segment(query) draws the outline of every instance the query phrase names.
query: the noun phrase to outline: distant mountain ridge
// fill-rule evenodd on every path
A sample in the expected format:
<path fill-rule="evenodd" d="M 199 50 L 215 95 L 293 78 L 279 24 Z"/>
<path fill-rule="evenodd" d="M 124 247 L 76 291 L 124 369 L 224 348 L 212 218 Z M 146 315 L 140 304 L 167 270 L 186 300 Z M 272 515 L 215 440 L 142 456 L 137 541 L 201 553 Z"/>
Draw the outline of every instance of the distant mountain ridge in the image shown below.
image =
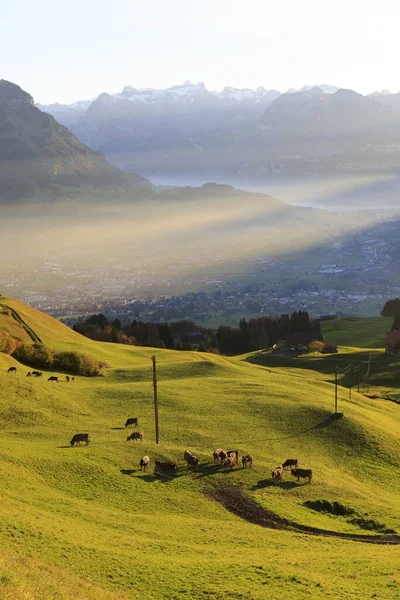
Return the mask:
<path fill-rule="evenodd" d="M 122 170 L 142 173 L 146 176 L 182 174 L 226 178 L 329 174 L 396 173 L 400 170 L 400 94 L 391 94 L 384 91 L 364 96 L 353 91 L 326 84 L 319 86 L 305 86 L 299 90 L 290 89 L 285 94 L 260 87 L 255 90 L 226 87 L 220 92 L 208 91 L 202 82 L 195 84 L 188 82 L 164 90 L 142 89 L 127 86 L 118 94 L 103 93 L 93 101 L 82 101 L 69 105 L 39 106 L 71 129 L 81 141 L 94 150 L 104 152 L 110 162 Z"/>
<path fill-rule="evenodd" d="M 83 184 L 94 185 L 126 185 L 145 184 L 144 178 L 126 175 L 107 162 L 103 154 L 95 152 L 83 144 L 69 131 L 48 114 L 41 112 L 34 104 L 34 99 L 17 85 L 5 80 L 0 80 L 0 199 L 6 197 L 21 197 L 28 194 L 35 195 L 41 190 L 52 190 L 55 196 L 57 189 L 78 187 Z"/>

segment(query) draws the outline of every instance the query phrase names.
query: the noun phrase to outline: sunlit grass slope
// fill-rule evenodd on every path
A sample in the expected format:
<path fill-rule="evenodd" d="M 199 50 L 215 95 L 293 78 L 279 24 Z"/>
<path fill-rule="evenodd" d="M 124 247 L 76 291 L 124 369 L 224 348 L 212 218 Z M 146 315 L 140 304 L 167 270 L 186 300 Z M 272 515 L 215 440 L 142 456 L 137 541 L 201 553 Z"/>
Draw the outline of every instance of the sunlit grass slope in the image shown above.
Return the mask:
<path fill-rule="evenodd" d="M 151 371 L 152 349 L 100 344 L 84 339 L 50 318 L 13 301 L 13 307 L 45 343 L 56 348 L 81 350 L 112 365 L 103 377 L 56 383 L 26 377 L 27 368 L 0 353 L 0 591 L 5 598 L 94 598 L 250 600 L 300 598 L 399 598 L 398 547 L 382 546 L 261 528 L 236 517 L 203 493 L 214 485 L 238 484 L 261 505 L 290 520 L 338 532 L 370 533 L 343 517 L 330 516 L 305 508 L 304 501 L 324 499 L 341 503 L 356 510 L 358 515 L 400 532 L 399 408 L 396 404 L 372 401 L 354 392 L 351 402 L 342 389 L 339 400 L 344 419 L 332 420 L 333 388 L 314 371 L 253 365 L 242 357 L 231 359 L 205 354 L 155 350 L 158 364 L 161 443 L 157 448 L 154 441 Z M 211 452 L 219 446 L 254 454 L 254 468 L 223 473 L 211 465 Z M 298 483 L 286 472 L 283 484 L 270 485 L 270 471 L 288 457 L 298 457 L 301 466 L 314 469 L 313 485 Z M 139 471 L 139 456 L 176 460 L 180 466 L 176 477 L 160 481 Z M 145 442 L 127 442 L 124 424 L 127 416 L 138 416 Z M 181 457 L 187 447 L 202 459 L 198 473 L 188 472 Z M 76 432 L 90 432 L 92 443 L 87 447 L 70 448 L 69 441 Z M 5 373 L 10 364 L 17 365 L 17 375 Z"/>
<path fill-rule="evenodd" d="M 385 345 L 385 337 L 387 333 L 391 328 L 392 322 L 391 318 L 374 317 L 370 318 L 345 318 L 322 322 L 322 326 L 323 334 L 325 339 L 335 341 L 337 344 L 345 346 L 354 346 L 360 348 L 383 348 Z"/>

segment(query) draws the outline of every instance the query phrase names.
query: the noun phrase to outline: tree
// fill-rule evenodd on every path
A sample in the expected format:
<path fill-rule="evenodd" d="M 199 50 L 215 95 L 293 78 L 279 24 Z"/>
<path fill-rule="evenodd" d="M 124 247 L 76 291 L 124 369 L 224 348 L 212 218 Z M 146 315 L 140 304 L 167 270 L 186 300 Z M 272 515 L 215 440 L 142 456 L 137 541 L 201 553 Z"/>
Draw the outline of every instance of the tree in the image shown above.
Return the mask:
<path fill-rule="evenodd" d="M 308 350 L 313 353 L 314 357 L 316 352 L 321 353 L 324 347 L 325 347 L 325 343 L 321 341 L 317 340 L 312 342 L 311 342 L 308 347 Z"/>

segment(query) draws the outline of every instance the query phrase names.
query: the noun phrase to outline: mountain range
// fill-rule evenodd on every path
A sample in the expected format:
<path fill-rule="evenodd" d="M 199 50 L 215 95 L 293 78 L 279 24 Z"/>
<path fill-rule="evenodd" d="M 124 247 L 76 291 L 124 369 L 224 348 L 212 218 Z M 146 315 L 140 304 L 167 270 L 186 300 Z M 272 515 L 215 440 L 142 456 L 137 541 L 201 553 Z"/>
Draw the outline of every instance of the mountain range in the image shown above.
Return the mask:
<path fill-rule="evenodd" d="M 104 93 L 94 100 L 77 102 L 71 105 L 37 105 L 40 109 L 51 114 L 60 122 L 71 129 L 82 142 L 94 150 L 103 152 L 111 163 L 124 171 L 137 172 L 150 178 L 157 175 L 200 175 L 207 178 L 263 177 L 292 175 L 397 173 L 400 162 L 400 94 L 391 94 L 384 90 L 366 96 L 330 85 L 308 86 L 284 93 L 259 87 L 255 90 L 226 87 L 220 92 L 208 91 L 203 83 L 194 84 L 187 82 L 164 90 L 142 89 L 127 86 L 119 93 L 111 95 Z"/>

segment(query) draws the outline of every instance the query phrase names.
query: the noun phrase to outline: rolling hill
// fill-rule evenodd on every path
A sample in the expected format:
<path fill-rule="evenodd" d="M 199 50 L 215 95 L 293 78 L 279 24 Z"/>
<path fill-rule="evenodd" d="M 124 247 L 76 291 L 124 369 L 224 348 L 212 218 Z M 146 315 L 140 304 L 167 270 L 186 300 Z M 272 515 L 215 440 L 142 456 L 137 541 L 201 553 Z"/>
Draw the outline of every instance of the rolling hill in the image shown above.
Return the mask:
<path fill-rule="evenodd" d="M 344 389 L 339 392 L 343 419 L 332 418 L 333 387 L 314 371 L 252 364 L 244 357 L 229 358 L 202 353 L 166 351 L 91 342 L 51 318 L 6 297 L 0 303 L 16 312 L 26 327 L 50 347 L 78 350 L 110 363 L 103 376 L 66 383 L 63 373 L 58 384 L 25 376 L 28 369 L 6 354 L 0 354 L 0 491 L 2 499 L 0 510 L 0 595 L 4 598 L 58 598 L 178 599 L 249 600 L 299 598 L 399 597 L 400 583 L 398 572 L 398 537 L 393 533 L 383 533 L 375 528 L 400 531 L 400 481 L 396 470 L 400 459 L 398 436 L 400 416 L 397 404 L 370 400 L 355 392 L 350 402 Z M 249 451 L 254 457 L 254 469 L 235 468 L 227 473 L 212 464 L 212 452 L 217 446 L 237 448 L 241 454 Z M 298 482 L 286 471 L 282 483 L 271 484 L 270 470 L 287 458 L 296 456 L 303 467 L 313 468 L 313 485 Z M 178 462 L 177 475 L 160 479 L 139 470 L 139 458 L 144 455 Z M 154 444 L 151 368 L 151 356 L 155 351 L 158 365 L 161 445 Z M 145 441 L 126 443 L 125 419 L 137 415 Z M 201 461 L 198 472 L 188 471 L 182 457 L 185 448 L 197 453 Z M 70 448 L 69 439 L 78 431 L 90 432 L 90 446 Z M 339 517 L 325 508 L 337 506 L 354 513 Z M 17 322 L 3 320 L 0 325 L 6 329 Z M 16 374 L 7 373 L 8 366 L 17 366 Z"/>

